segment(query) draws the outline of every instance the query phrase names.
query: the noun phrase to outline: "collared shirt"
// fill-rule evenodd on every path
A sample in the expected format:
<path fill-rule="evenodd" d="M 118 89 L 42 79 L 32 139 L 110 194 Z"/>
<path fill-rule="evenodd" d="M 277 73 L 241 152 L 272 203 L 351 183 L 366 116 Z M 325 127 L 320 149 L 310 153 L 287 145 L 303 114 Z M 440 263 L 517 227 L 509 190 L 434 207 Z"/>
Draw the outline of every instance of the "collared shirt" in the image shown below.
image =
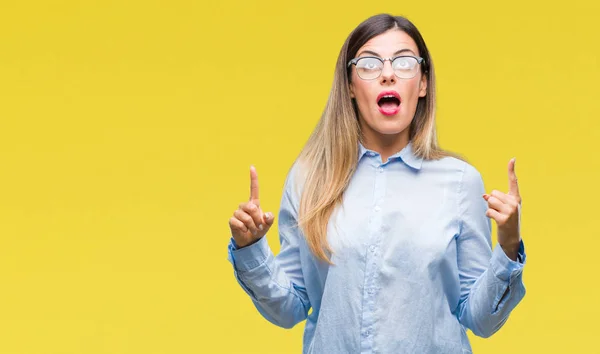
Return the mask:
<path fill-rule="evenodd" d="M 229 258 L 237 280 L 264 318 L 280 327 L 289 328 L 306 319 L 302 353 L 340 353 L 472 353 L 466 332 L 469 328 L 477 336 L 488 337 L 500 329 L 513 309 L 525 295 L 522 273 L 526 258 L 523 242 L 520 243 L 518 261 L 512 261 L 498 244 L 492 249 L 490 220 L 486 215 L 487 203 L 482 197 L 485 191 L 481 175 L 472 165 L 450 156 L 437 160 L 425 160 L 413 155 L 412 142 L 384 163 L 379 154 L 360 145 L 358 166 L 344 194 L 342 204 L 334 212 L 327 227 L 327 239 L 333 250 L 332 266 L 316 259 L 310 251 L 302 232 L 296 225 L 303 180 L 301 166 L 295 163 L 286 178 L 278 220 L 280 251 L 275 257 L 264 237 L 252 245 L 238 249 L 232 238 L 229 245 Z"/>

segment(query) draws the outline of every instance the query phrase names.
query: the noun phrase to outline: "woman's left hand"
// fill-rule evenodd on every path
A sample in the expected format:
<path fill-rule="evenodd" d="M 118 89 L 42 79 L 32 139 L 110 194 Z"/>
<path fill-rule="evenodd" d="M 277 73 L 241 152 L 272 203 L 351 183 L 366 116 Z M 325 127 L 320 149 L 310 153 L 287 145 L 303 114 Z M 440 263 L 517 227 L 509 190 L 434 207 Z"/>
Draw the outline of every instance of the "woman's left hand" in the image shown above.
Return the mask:
<path fill-rule="evenodd" d="M 498 228 L 498 242 L 508 257 L 513 260 L 517 260 L 517 255 L 521 239 L 520 232 L 520 226 L 521 198 L 519 192 L 518 183 L 515 171 L 515 157 L 509 161 L 508 167 L 509 187 L 508 193 L 503 193 L 494 189 L 490 194 L 484 194 L 483 197 L 488 203 L 488 209 L 485 215 L 496 221 Z"/>

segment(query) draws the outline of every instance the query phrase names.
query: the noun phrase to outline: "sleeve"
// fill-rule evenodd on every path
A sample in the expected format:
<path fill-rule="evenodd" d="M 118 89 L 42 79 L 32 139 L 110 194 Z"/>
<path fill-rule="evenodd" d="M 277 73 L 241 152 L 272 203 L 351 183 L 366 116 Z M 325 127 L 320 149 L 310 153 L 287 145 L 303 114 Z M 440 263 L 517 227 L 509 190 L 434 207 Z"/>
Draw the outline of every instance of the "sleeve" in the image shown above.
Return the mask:
<path fill-rule="evenodd" d="M 487 204 L 482 196 L 485 192 L 483 181 L 479 172 L 472 165 L 466 164 L 460 188 L 459 209 L 460 230 L 457 240 L 457 251 L 460 286 L 460 299 L 456 312 L 459 322 L 478 336 L 486 338 L 490 336 L 500 329 L 507 320 L 511 312 L 523 298 L 525 294 L 522 274 L 526 259 L 524 245 L 521 240 L 517 261 L 512 261 L 504 252 L 502 248 L 498 243 L 491 251 L 491 220 L 486 216 Z"/>
<path fill-rule="evenodd" d="M 270 322 L 284 328 L 291 328 L 302 320 L 306 319 L 310 306 L 302 272 L 299 245 L 301 238 L 301 233 L 297 223 L 297 206 L 298 196 L 294 191 L 294 167 L 287 175 L 278 218 L 278 224 L 280 244 L 280 251 L 278 255 L 274 256 L 266 240 L 266 236 L 253 244 L 239 249 L 231 238 L 228 249 L 228 259 L 233 267 L 235 277 L 242 288 L 250 297 L 260 314 Z"/>

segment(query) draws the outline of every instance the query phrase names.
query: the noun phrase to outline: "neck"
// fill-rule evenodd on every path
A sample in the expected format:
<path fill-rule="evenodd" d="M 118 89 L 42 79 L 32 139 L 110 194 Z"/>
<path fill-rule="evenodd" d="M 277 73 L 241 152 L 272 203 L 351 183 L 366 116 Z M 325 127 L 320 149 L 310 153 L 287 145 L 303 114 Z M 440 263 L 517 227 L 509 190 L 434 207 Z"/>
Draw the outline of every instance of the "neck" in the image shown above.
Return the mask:
<path fill-rule="evenodd" d="M 381 134 L 373 131 L 363 132 L 363 146 L 368 149 L 375 151 L 381 155 L 382 162 L 386 162 L 390 156 L 394 155 L 408 145 L 409 141 L 409 133 L 408 128 L 397 134 Z"/>

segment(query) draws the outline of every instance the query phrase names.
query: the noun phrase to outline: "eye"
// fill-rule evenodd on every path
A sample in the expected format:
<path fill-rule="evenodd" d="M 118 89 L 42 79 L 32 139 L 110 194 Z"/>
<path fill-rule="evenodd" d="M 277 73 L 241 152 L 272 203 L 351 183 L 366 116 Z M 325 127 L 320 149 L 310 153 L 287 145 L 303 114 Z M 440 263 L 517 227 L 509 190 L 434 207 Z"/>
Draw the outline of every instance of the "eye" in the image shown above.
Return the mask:
<path fill-rule="evenodd" d="M 394 60 L 394 69 L 401 70 L 408 70 L 412 69 L 416 65 L 416 61 L 414 58 L 410 57 L 401 57 Z"/>
<path fill-rule="evenodd" d="M 357 68 L 364 70 L 379 70 L 382 66 L 381 62 L 377 59 L 373 58 L 361 58 L 357 63 Z"/>

